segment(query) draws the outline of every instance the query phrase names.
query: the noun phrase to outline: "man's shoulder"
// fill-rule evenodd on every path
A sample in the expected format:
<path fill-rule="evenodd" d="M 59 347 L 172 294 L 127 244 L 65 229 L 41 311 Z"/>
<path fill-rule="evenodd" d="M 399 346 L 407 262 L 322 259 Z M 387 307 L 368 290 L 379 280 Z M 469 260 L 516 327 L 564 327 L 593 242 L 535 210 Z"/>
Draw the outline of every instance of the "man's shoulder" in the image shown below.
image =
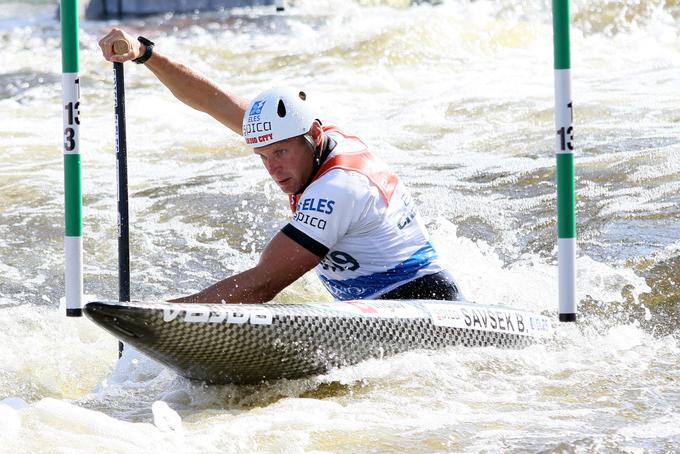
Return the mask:
<path fill-rule="evenodd" d="M 368 178 L 363 175 L 356 172 L 338 168 L 329 171 L 309 185 L 301 195 L 299 204 L 310 203 L 314 201 L 326 201 L 335 206 L 335 211 L 351 216 L 351 212 L 358 209 L 363 210 L 363 207 L 370 205 L 375 204 L 379 196 L 378 192 L 372 189 L 372 186 Z"/>
<path fill-rule="evenodd" d="M 330 169 L 320 176 L 306 188 L 302 195 L 308 192 L 323 190 L 329 190 L 344 193 L 352 193 L 363 194 L 371 183 L 366 176 L 353 170 L 340 167 L 335 167 Z"/>

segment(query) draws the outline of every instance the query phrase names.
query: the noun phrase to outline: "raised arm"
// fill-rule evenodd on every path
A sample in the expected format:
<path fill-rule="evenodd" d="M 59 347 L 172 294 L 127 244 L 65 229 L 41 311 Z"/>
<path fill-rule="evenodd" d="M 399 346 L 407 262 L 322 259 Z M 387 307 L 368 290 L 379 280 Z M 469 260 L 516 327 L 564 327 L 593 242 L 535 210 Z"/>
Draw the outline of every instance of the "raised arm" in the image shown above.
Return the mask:
<path fill-rule="evenodd" d="M 208 114 L 240 135 L 242 134 L 242 124 L 244 113 L 249 101 L 232 93 L 223 90 L 210 80 L 180 63 L 160 53 L 154 48 L 152 56 L 144 63 L 173 94 L 179 100 L 193 108 Z M 121 29 L 114 28 L 98 42 L 106 61 L 123 62 L 135 59 L 144 54 L 146 49 L 144 45 Z M 115 54 L 113 48 L 114 42 L 122 40 L 127 41 L 129 52 L 122 54 Z"/>

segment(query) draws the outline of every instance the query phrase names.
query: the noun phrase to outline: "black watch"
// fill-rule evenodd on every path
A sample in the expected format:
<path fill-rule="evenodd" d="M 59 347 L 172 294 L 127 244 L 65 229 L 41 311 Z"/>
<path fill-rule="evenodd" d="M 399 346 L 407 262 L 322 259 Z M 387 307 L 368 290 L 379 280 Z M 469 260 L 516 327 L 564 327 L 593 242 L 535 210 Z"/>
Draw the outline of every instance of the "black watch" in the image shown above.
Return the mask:
<path fill-rule="evenodd" d="M 155 43 L 146 38 L 142 36 L 139 36 L 138 39 L 139 42 L 145 45 L 145 52 L 139 57 L 132 61 L 138 64 L 143 64 L 152 56 L 153 50 Z"/>

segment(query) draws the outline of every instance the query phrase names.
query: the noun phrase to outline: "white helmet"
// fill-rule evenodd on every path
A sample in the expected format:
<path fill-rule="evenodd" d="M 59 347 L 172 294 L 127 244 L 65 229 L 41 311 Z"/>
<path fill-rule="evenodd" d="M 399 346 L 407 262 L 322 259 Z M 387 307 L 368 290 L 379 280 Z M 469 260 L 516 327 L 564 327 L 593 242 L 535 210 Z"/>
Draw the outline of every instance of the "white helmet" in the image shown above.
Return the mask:
<path fill-rule="evenodd" d="M 264 146 L 293 137 L 306 134 L 310 129 L 317 116 L 310 105 L 306 100 L 306 94 L 302 91 L 285 88 L 275 88 L 263 92 L 253 99 L 247 108 L 243 120 L 243 135 L 248 145 L 254 148 Z"/>

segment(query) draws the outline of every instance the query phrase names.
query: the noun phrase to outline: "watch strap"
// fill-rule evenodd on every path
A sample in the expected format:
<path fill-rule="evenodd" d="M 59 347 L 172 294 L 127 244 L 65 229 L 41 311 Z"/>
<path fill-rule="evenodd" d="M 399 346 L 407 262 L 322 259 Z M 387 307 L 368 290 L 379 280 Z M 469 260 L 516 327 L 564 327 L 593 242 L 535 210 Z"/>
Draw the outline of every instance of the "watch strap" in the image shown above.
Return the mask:
<path fill-rule="evenodd" d="M 142 55 L 132 61 L 138 64 L 143 64 L 152 56 L 153 50 L 155 43 L 146 38 L 140 35 L 137 40 L 145 46 L 145 51 Z"/>

